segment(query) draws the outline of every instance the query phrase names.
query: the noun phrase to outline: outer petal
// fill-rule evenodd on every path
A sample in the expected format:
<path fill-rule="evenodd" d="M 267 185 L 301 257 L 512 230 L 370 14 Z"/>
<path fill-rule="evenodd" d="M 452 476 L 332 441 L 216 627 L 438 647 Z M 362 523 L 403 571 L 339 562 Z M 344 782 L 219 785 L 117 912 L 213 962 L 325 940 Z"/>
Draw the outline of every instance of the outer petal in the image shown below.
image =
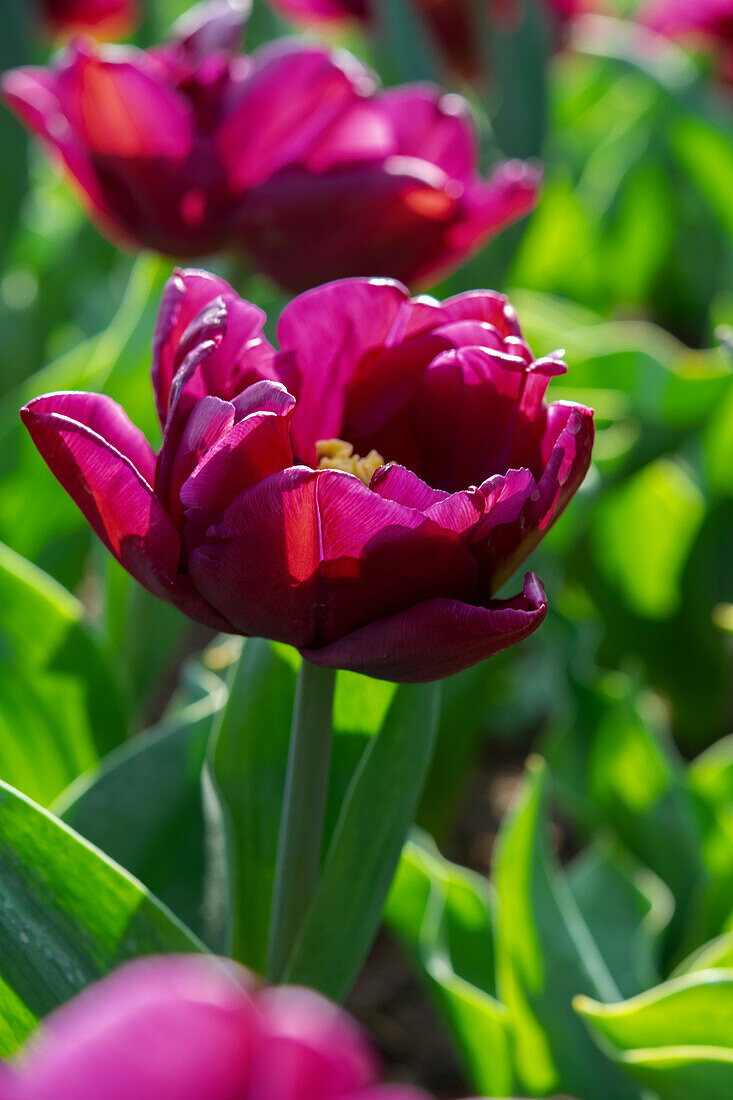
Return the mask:
<path fill-rule="evenodd" d="M 527 574 L 522 594 L 507 601 L 495 601 L 484 608 L 448 599 L 428 600 L 396 615 L 373 622 L 328 646 L 319 649 L 301 648 L 302 655 L 311 662 L 331 667 L 350 669 L 376 678 L 404 682 L 421 682 L 443 678 L 463 670 L 526 638 L 541 624 L 547 612 L 547 601 L 541 581 L 533 574 Z"/>
<path fill-rule="evenodd" d="M 225 166 L 230 188 L 235 193 L 262 183 L 284 166 L 307 161 L 311 147 L 375 86 L 373 76 L 350 55 L 285 40 L 263 48 L 253 55 L 254 68 L 245 81 L 236 101 L 217 129 L 215 140 L 218 156 Z M 374 155 L 384 155 L 384 134 L 375 132 Z M 365 133 L 365 154 L 370 151 L 370 135 Z"/>
<path fill-rule="evenodd" d="M 338 22 L 353 16 L 365 17 L 368 0 L 270 0 L 272 6 L 278 9 L 287 17 L 302 23 L 319 21 L 328 22 Z"/>
<path fill-rule="evenodd" d="M 349 1097 L 374 1083 L 377 1075 L 376 1061 L 364 1036 L 349 1016 L 336 1006 L 311 990 L 295 987 L 281 987 L 265 990 L 256 998 L 265 1036 L 254 1057 L 248 1093 L 249 1100 L 329 1100 L 339 1097 Z"/>
<path fill-rule="evenodd" d="M 259 1019 L 252 999 L 220 962 L 205 958 L 167 957 L 128 964 L 56 1011 L 45 1021 L 40 1037 L 32 1044 L 18 1072 L 13 1100 L 181 1100 L 236 1100 L 245 1095 L 251 1058 L 259 1039 Z"/>
<path fill-rule="evenodd" d="M 446 230 L 458 222 L 460 215 L 460 186 L 435 165 L 421 159 L 393 156 L 374 163 L 349 164 L 318 173 L 292 165 L 251 190 L 243 199 L 233 221 L 235 232 L 263 270 L 288 289 L 299 291 L 328 280 L 351 276 L 373 276 L 387 271 L 408 282 L 435 263 L 435 255 L 444 255 Z"/>
<path fill-rule="evenodd" d="M 197 398 L 210 394 L 229 401 L 249 384 L 261 378 L 274 378 L 274 350 L 261 333 L 266 319 L 263 311 L 240 298 L 224 280 L 207 272 L 193 269 L 177 269 L 167 283 L 161 301 L 153 343 L 152 376 L 158 414 L 164 428 L 167 420 L 171 383 L 180 362 L 181 342 L 195 319 L 218 298 L 224 308 L 222 340 L 216 350 L 207 358 L 196 378 L 188 383 L 188 393 Z"/>
<path fill-rule="evenodd" d="M 327 643 L 376 618 L 394 613 L 430 596 L 468 596 L 475 584 L 475 563 L 460 537 L 414 511 L 378 497 L 351 474 L 294 467 L 269 477 L 238 496 L 228 508 L 220 525 L 209 530 L 205 544 L 192 552 L 188 566 L 197 588 L 215 607 L 221 607 L 241 634 L 264 636 L 302 646 Z"/>
<path fill-rule="evenodd" d="M 297 297 L 283 310 L 278 327 L 278 340 L 285 353 L 294 354 L 297 377 L 297 406 L 293 426 L 293 442 L 297 456 L 307 462 L 315 461 L 315 442 L 340 435 L 344 415 L 345 391 L 360 370 L 364 357 L 370 352 L 389 348 L 432 327 L 444 318 L 438 303 L 429 299 L 410 299 L 408 290 L 397 281 L 376 278 L 342 280 L 318 287 Z"/>
<path fill-rule="evenodd" d="M 174 525 L 146 480 L 129 457 L 87 424 L 73 419 L 67 414 L 84 406 L 83 396 L 64 394 L 53 394 L 33 400 L 21 410 L 21 416 L 42 456 L 54 475 L 78 506 L 96 533 L 126 570 L 152 593 L 172 603 L 197 620 L 220 629 L 228 629 L 227 621 L 206 604 L 191 588 L 187 578 L 179 576 L 180 540 Z M 124 413 L 108 406 L 104 418 L 101 413 L 108 399 L 99 398 L 91 404 L 96 426 L 111 425 L 113 437 L 118 443 L 136 439 L 135 428 L 125 423 Z"/>
<path fill-rule="evenodd" d="M 528 556 L 541 540 L 583 482 L 590 464 L 594 435 L 593 411 L 585 407 L 557 401 L 547 409 L 547 427 L 543 447 L 547 456 L 545 468 L 535 487 L 526 500 L 518 517 L 493 528 L 484 542 L 472 548 L 480 567 L 480 591 L 486 596 L 499 589 Z"/>
<path fill-rule="evenodd" d="M 452 179 L 469 182 L 474 178 L 478 162 L 478 153 L 468 105 L 464 97 L 454 94 L 446 94 L 433 85 L 406 85 L 381 93 L 377 98 L 378 105 L 389 119 L 396 139 L 395 152 L 399 155 L 423 159 L 439 167 Z"/>
<path fill-rule="evenodd" d="M 139 12 L 135 0 L 42 0 L 43 14 L 52 29 L 66 32 L 88 31 L 109 38 L 126 33 L 137 22 Z"/>
<path fill-rule="evenodd" d="M 192 64 L 201 63 L 213 54 L 221 53 L 234 55 L 240 46 L 251 10 L 252 0 L 205 0 L 194 5 L 177 20 L 169 37 L 170 44 L 182 48 Z"/>

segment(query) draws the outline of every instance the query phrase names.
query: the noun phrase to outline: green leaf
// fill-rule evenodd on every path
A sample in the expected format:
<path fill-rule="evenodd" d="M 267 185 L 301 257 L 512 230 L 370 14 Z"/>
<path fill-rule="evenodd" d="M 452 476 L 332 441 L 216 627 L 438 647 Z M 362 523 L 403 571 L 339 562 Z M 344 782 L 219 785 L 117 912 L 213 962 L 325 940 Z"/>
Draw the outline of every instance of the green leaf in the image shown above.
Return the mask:
<path fill-rule="evenodd" d="M 498 94 L 498 106 L 493 114 L 492 123 L 497 142 L 504 154 L 513 157 L 539 156 L 543 150 L 547 120 L 547 102 L 546 69 L 549 49 L 545 14 L 537 0 L 520 0 L 521 15 L 517 27 L 505 32 L 493 22 L 493 16 L 486 5 L 477 5 L 479 18 L 484 20 L 483 34 L 489 45 L 490 69 Z"/>
<path fill-rule="evenodd" d="M 123 740 L 127 731 L 126 702 L 105 655 L 83 620 L 83 606 L 51 578 L 4 545 L 0 546 L 0 776 L 42 804 L 49 804 L 73 779 L 96 763 L 98 758 Z"/>
<path fill-rule="evenodd" d="M 659 968 L 661 955 L 658 938 L 669 922 L 675 904 L 670 891 L 654 874 L 614 849 L 612 845 L 598 843 L 577 856 L 568 869 L 568 882 L 578 907 L 621 994 L 627 997 L 642 991 L 660 980 Z"/>
<path fill-rule="evenodd" d="M 575 999 L 575 1010 L 591 1024 L 594 1031 L 618 1049 L 624 1051 L 681 1046 L 721 1047 L 733 1051 L 733 970 L 709 970 L 678 977 L 619 1004 L 600 1004 L 583 995 Z"/>
<path fill-rule="evenodd" d="M 673 973 L 674 977 L 702 970 L 719 969 L 728 969 L 733 970 L 733 930 L 719 936 L 698 948 L 679 964 Z"/>
<path fill-rule="evenodd" d="M 199 699 L 106 757 L 99 769 L 76 782 L 54 806 L 60 818 L 140 880 L 216 953 L 229 952 L 229 904 L 224 829 L 219 805 L 205 771 L 212 719 L 225 703 L 224 684 L 210 672 L 194 667 L 191 673 L 199 680 Z"/>
<path fill-rule="evenodd" d="M 649 1089 L 661 1100 L 728 1100 L 733 1092 L 733 1051 L 704 1047 L 678 1047 L 667 1049 L 630 1051 L 620 1059 L 620 1063 L 644 1088 Z"/>
<path fill-rule="evenodd" d="M 400 686 L 378 735 L 371 740 L 350 785 L 336 829 L 331 840 L 319 885 L 304 921 L 303 927 L 286 969 L 285 981 L 315 987 L 335 999 L 341 999 L 348 991 L 372 943 L 408 829 L 411 825 L 433 750 L 439 715 L 439 684 Z"/>
<path fill-rule="evenodd" d="M 228 703 L 222 711 L 214 736 L 213 765 L 214 777 L 224 803 L 229 835 L 234 957 L 259 973 L 265 972 L 273 884 L 291 718 L 299 658 L 293 650 L 258 639 L 245 641 L 240 659 L 234 664 L 230 677 Z"/>
<path fill-rule="evenodd" d="M 146 954 L 200 951 L 201 945 L 144 887 L 82 838 L 11 787 L 0 782 L 0 1055 L 7 1057 L 25 1040 L 40 1018 L 125 960 Z"/>
<path fill-rule="evenodd" d="M 411 956 L 452 1036 L 473 1086 L 481 1095 L 492 1096 L 510 1095 L 513 1079 L 506 1010 L 495 998 L 494 952 L 488 883 L 482 877 L 444 859 L 416 834 L 414 838 L 405 845 L 385 909 L 385 920 Z"/>
<path fill-rule="evenodd" d="M 379 72 L 387 83 L 403 83 L 408 81 L 437 80 L 441 69 L 437 45 L 414 0 L 375 0 L 377 32 L 377 52 L 379 56 Z"/>
<path fill-rule="evenodd" d="M 546 766 L 535 757 L 529 765 L 523 791 L 502 825 L 496 846 L 493 879 L 498 899 L 496 940 L 498 995 L 507 1008 L 514 1046 L 515 1066 L 521 1087 L 536 1096 L 558 1091 L 581 1096 L 619 1100 L 637 1095 L 635 1090 L 600 1052 L 573 1011 L 572 998 L 581 992 L 608 1000 L 618 1000 L 618 989 L 580 913 L 563 876 L 551 860 L 548 848 L 545 804 L 547 783 Z"/>

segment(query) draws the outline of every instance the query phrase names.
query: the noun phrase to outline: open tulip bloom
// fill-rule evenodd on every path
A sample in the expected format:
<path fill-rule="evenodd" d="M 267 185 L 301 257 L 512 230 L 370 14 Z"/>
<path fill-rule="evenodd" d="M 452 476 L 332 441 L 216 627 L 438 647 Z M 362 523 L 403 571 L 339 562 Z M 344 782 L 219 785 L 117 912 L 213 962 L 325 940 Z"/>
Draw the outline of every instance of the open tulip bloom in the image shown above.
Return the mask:
<path fill-rule="evenodd" d="M 0 1100 L 314 1100 L 427 1100 L 418 1090 L 380 1083 L 378 1061 L 366 1037 L 346 1013 L 318 994 L 303 988 L 255 989 L 245 973 L 220 960 L 191 956 L 168 956 L 130 962 L 49 1015 L 18 1057 L 0 1068 Z"/>
<path fill-rule="evenodd" d="M 200 256 L 224 249 L 242 250 L 252 263 L 284 286 L 298 291 L 335 277 L 388 272 L 411 284 L 454 268 L 490 238 L 532 209 L 538 195 L 539 169 L 520 161 L 501 162 L 487 181 L 479 175 L 475 136 L 464 99 L 423 84 L 379 92 L 374 75 L 349 54 L 287 39 L 273 42 L 249 56 L 235 56 L 248 6 L 238 0 L 214 0 L 190 11 L 166 45 L 146 52 L 134 48 L 98 47 L 88 41 L 73 42 L 52 68 L 13 69 L 3 77 L 4 99 L 61 163 L 76 184 L 97 224 L 116 241 L 177 256 Z"/>
<path fill-rule="evenodd" d="M 522 593 L 499 601 L 495 594 L 542 538 L 581 483 L 589 466 L 593 436 L 592 411 L 570 402 L 543 403 L 549 380 L 567 369 L 557 355 L 534 360 L 510 304 L 498 293 L 475 291 L 444 301 L 412 297 L 397 281 L 349 279 L 319 287 L 291 301 L 279 319 L 279 352 L 261 335 L 265 315 L 217 277 L 197 270 L 174 274 L 163 295 L 154 343 L 152 377 L 164 441 L 158 455 L 118 405 L 103 394 L 57 393 L 35 398 L 21 415 L 46 462 L 116 558 L 143 585 L 193 618 L 224 631 L 270 638 L 296 646 L 310 662 L 398 681 L 425 681 L 455 673 L 526 637 L 538 627 L 547 609 L 540 580 L 528 574 Z"/>
<path fill-rule="evenodd" d="M 507 298 L 485 290 L 465 293 L 441 303 L 429 297 L 412 298 L 398 281 L 350 279 L 315 288 L 290 302 L 279 319 L 277 352 L 261 334 L 265 316 L 217 277 L 197 270 L 175 273 L 164 292 L 154 339 L 152 377 L 164 441 L 157 455 L 119 405 L 104 395 L 66 392 L 37 397 L 20 413 L 42 456 L 114 556 L 141 584 L 197 620 L 223 631 L 267 637 L 296 646 L 304 656 L 293 720 L 270 931 L 269 978 L 280 981 L 318 877 L 329 770 L 330 712 L 336 667 L 399 681 L 427 681 L 453 674 L 529 636 L 543 621 L 548 605 L 540 580 L 529 573 L 519 595 L 497 600 L 496 592 L 534 548 L 580 485 L 589 466 L 593 437 L 593 412 L 574 403 L 543 404 L 546 385 L 566 368 L 556 355 L 534 360 Z"/>

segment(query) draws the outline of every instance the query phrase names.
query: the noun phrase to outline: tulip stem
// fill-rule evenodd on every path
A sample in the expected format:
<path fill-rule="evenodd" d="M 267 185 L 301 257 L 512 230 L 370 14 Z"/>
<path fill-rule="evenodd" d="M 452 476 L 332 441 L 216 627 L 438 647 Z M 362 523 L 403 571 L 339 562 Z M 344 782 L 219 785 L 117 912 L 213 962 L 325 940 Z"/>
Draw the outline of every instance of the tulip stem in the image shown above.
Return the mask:
<path fill-rule="evenodd" d="M 282 816 L 279 835 L 268 949 L 267 978 L 272 982 L 280 981 L 317 884 L 319 875 L 329 777 L 332 735 L 332 708 L 336 670 L 318 667 L 303 659 L 298 679 L 293 714 Z"/>

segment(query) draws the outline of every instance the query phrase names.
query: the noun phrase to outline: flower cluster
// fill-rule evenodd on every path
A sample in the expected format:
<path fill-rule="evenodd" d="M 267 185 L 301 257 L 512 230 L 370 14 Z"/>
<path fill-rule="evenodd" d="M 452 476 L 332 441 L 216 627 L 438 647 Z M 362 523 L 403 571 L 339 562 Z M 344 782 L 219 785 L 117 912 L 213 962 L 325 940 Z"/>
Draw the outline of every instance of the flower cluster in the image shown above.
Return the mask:
<path fill-rule="evenodd" d="M 23 419 L 46 462 L 117 559 L 144 585 L 194 618 L 223 630 L 272 638 L 297 646 L 310 661 L 399 681 L 431 680 L 461 670 L 529 635 L 545 616 L 546 601 L 540 581 L 530 573 L 519 596 L 499 601 L 495 595 L 543 536 L 582 482 L 589 465 L 593 438 L 592 411 L 569 402 L 543 403 L 548 382 L 566 369 L 557 354 L 534 360 L 507 298 L 487 290 L 465 293 L 441 303 L 430 297 L 411 298 L 403 285 L 391 280 L 353 279 L 322 286 L 293 299 L 279 319 L 279 352 L 261 335 L 265 316 L 214 275 L 188 270 L 173 276 L 163 296 L 153 350 L 153 383 L 164 439 L 158 456 L 119 406 L 101 394 L 61 393 L 38 397 L 22 410 Z"/>
<path fill-rule="evenodd" d="M 197 256 L 224 249 L 241 249 L 257 267 L 286 287 L 298 291 L 336 277 L 388 274 L 413 284 L 458 265 L 492 236 L 533 209 L 538 193 L 539 169 L 520 161 L 503 162 L 486 181 L 479 173 L 475 136 L 464 99 L 421 84 L 380 92 L 374 75 L 350 54 L 285 39 L 269 44 L 248 57 L 236 53 L 248 10 L 242 0 L 215 0 L 195 7 L 177 26 L 168 44 L 154 50 L 98 47 L 87 41 L 73 43 L 52 68 L 23 68 L 5 74 L 2 85 L 5 101 L 59 159 L 80 190 L 96 223 L 114 239 L 176 256 Z"/>
<path fill-rule="evenodd" d="M 419 1100 L 424 1095 L 412 1089 L 380 1084 L 377 1061 L 365 1037 L 346 1013 L 316 993 L 297 987 L 255 990 L 245 973 L 220 960 L 190 956 L 168 956 L 129 963 L 50 1015 L 18 1059 L 0 1068 L 0 1100 L 313 1100 Z"/>

